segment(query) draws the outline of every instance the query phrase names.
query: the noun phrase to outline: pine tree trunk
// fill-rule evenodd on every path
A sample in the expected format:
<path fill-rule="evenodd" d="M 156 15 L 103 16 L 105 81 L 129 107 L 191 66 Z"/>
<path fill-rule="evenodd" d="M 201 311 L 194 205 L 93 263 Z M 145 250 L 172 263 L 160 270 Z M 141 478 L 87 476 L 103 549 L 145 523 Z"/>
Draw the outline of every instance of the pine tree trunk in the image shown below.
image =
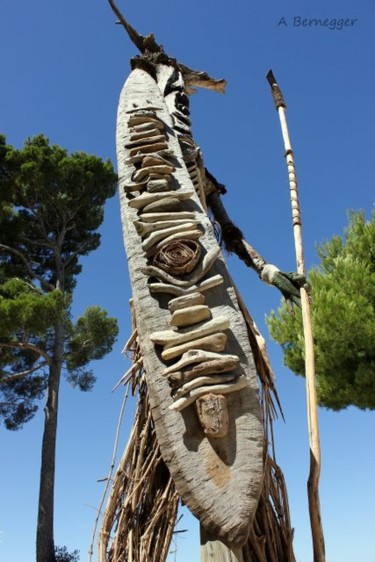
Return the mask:
<path fill-rule="evenodd" d="M 39 496 L 36 549 L 36 562 L 55 562 L 54 529 L 54 503 L 55 469 L 56 444 L 58 409 L 58 398 L 62 364 L 63 350 L 64 328 L 62 322 L 55 326 L 55 344 L 53 360 L 49 370 L 47 403 L 45 409 L 45 420 L 41 456 L 40 489 Z"/>

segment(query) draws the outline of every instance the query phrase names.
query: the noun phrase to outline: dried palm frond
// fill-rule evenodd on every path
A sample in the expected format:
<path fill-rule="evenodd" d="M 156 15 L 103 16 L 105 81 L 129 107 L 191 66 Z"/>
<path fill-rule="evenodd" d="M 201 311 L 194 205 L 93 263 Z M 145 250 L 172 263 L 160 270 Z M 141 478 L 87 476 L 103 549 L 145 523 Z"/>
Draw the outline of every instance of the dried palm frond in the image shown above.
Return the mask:
<path fill-rule="evenodd" d="M 261 391 L 261 402 L 263 413 L 264 451 L 264 480 L 258 507 L 251 528 L 247 544 L 243 548 L 243 562 L 295 562 L 293 550 L 293 530 L 291 526 L 287 492 L 285 481 L 281 468 L 277 465 L 273 432 L 273 421 L 277 418 L 278 410 L 283 416 L 281 406 L 274 382 L 275 378 L 269 362 L 264 341 L 240 296 L 237 290 L 237 298 L 248 328 L 248 333 L 259 378 Z"/>

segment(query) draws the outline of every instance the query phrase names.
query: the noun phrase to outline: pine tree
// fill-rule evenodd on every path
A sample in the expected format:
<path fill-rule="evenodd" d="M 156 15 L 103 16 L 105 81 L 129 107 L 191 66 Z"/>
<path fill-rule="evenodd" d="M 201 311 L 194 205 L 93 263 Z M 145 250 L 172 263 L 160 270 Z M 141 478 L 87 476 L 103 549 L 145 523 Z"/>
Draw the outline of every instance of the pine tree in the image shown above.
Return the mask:
<path fill-rule="evenodd" d="M 81 269 L 79 259 L 97 248 L 100 243 L 100 235 L 97 230 L 103 220 L 104 204 L 115 192 L 117 179 L 111 163 L 78 151 L 70 155 L 61 147 L 49 144 L 48 139 L 41 135 L 27 141 L 21 151 L 7 145 L 4 136 L 0 137 L 0 414 L 7 429 L 16 430 L 35 415 L 40 401 L 46 394 L 45 417 L 42 452 L 37 538 L 37 562 L 55 562 L 55 550 L 53 534 L 55 459 L 59 390 L 61 375 L 65 374 L 69 382 L 83 390 L 90 390 L 96 379 L 88 367 L 90 361 L 101 358 L 110 351 L 118 333 L 117 322 L 97 306 L 89 307 L 77 321 L 72 320 L 70 310 L 74 288 Z"/>
<path fill-rule="evenodd" d="M 320 405 L 337 411 L 351 405 L 364 409 L 375 409 L 375 323 L 374 319 L 375 303 L 375 211 L 367 222 L 363 212 L 351 212 L 349 216 L 349 224 L 343 236 L 335 236 L 330 240 L 318 246 L 320 265 L 309 272 L 308 279 L 312 289 L 312 315 L 315 343 L 318 396 Z M 283 348 L 285 364 L 296 374 L 304 375 L 304 366 L 301 312 L 295 308 L 292 313 L 284 303 L 279 309 L 277 315 L 273 312 L 267 320 L 271 335 Z"/>

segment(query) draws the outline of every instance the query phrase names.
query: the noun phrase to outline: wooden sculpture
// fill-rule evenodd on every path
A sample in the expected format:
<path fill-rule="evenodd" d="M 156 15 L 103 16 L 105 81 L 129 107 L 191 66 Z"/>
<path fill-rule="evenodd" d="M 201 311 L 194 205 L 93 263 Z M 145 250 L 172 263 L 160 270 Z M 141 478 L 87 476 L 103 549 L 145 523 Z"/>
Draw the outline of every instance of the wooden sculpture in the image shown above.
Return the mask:
<path fill-rule="evenodd" d="M 252 525 L 256 514 L 265 519 L 258 506 L 267 507 L 272 469 L 267 450 L 267 425 L 271 418 L 269 393 L 264 387 L 273 385 L 267 360 L 259 346 L 259 336 L 228 273 L 214 226 L 219 225 L 226 248 L 235 252 L 267 282 L 275 285 L 292 300 L 298 301 L 298 284 L 302 281 L 267 263 L 245 240 L 241 232 L 230 220 L 221 202 L 221 195 L 225 190 L 205 168 L 201 151 L 192 136 L 188 96 L 195 85 L 223 92 L 225 81 L 212 79 L 206 73 L 194 71 L 167 56 L 151 35 L 147 37 L 140 36 L 122 16 L 113 1 L 109 2 L 141 54 L 131 60 L 132 71 L 123 88 L 120 98 L 117 123 L 117 154 L 122 222 L 133 295 L 132 303 L 134 335 L 128 348 L 136 352 L 134 373 L 144 375 L 150 412 L 146 426 L 155 429 L 156 442 L 171 479 L 164 482 L 164 490 L 173 490 L 169 482 L 173 482 L 178 495 L 200 521 L 205 531 L 235 549 L 248 547 L 249 535 L 256 536 Z M 285 494 L 277 517 L 270 509 L 266 525 L 284 528 L 269 550 L 275 557 L 253 559 L 292 561 L 291 536 Z M 115 484 L 101 530 L 99 561 L 106 560 L 110 530 L 119 512 L 115 504 L 129 492 L 130 478 L 125 477 L 124 486 Z M 125 558 L 118 541 L 110 550 L 108 560 L 151 560 L 134 555 L 132 538 Z M 132 453 L 127 451 L 118 478 L 125 473 Z M 129 521 L 136 525 L 136 507 L 133 500 L 129 505 L 133 511 Z M 259 395 L 258 377 L 262 378 L 263 403 Z M 142 416 L 148 408 L 141 392 Z"/>

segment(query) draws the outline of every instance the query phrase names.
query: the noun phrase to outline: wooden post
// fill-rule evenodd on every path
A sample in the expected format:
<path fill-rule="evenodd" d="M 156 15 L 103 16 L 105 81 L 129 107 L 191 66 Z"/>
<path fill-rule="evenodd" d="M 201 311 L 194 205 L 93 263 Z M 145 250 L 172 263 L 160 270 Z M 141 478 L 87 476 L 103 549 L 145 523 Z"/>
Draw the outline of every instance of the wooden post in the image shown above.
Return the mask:
<path fill-rule="evenodd" d="M 321 468 L 321 453 L 319 432 L 315 369 L 314 348 L 309 297 L 306 290 L 302 286 L 301 291 L 301 303 L 305 348 L 305 369 L 310 452 L 310 471 L 307 485 L 311 528 L 314 554 L 314 562 L 325 562 L 325 545 L 320 511 L 319 490 L 319 480 Z M 305 275 L 305 270 L 302 239 L 302 233 L 297 181 L 292 150 L 286 118 L 286 105 L 279 87 L 271 69 L 266 77 L 270 84 L 275 105 L 279 115 L 285 151 L 285 155 L 288 171 L 296 256 L 298 273 Z"/>
<path fill-rule="evenodd" d="M 211 535 L 206 532 L 204 528 L 200 524 L 201 549 L 200 562 L 244 562 L 242 551 L 242 548 L 238 549 L 231 549 Z"/>

